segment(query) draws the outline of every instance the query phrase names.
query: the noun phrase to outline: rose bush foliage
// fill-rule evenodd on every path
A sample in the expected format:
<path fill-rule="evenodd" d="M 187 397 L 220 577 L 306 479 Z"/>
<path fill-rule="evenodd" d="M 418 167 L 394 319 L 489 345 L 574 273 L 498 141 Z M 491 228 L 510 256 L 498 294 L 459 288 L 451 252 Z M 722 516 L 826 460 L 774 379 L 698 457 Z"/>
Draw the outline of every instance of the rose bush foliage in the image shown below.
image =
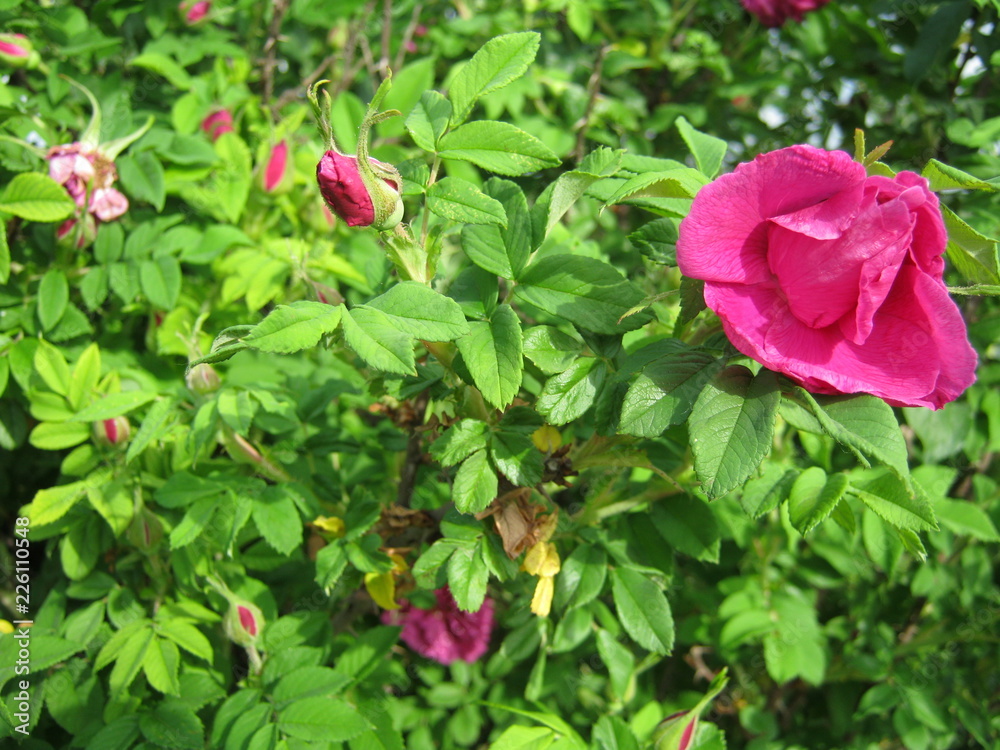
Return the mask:
<path fill-rule="evenodd" d="M 39 748 L 594 748 L 990 747 L 996 740 L 995 675 L 998 395 L 997 126 L 983 109 L 993 85 L 995 3 L 769 4 L 760 24 L 735 0 L 694 3 L 385 3 L 29 3 L 10 0 L 1 4 L 0 178 L 0 563 L 0 731 L 4 741 Z M 31 663 L 18 676 L 17 594 L 19 538 L 29 541 Z M 118 190 L 128 208 L 96 216 L 86 190 Z M 73 158 L 50 176 L 49 150 L 74 144 Z M 804 342 L 791 348 L 768 333 L 786 325 Z M 330 95 L 311 120 L 310 92 Z M 97 151 L 113 166 L 97 185 Z"/>

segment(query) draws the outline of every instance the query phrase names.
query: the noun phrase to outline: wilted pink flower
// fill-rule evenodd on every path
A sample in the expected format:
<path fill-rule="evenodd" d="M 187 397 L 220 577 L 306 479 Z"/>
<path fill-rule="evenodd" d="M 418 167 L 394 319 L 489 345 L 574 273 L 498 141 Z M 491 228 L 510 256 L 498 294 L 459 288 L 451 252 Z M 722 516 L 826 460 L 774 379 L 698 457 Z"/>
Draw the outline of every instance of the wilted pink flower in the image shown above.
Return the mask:
<path fill-rule="evenodd" d="M 416 608 L 406 600 L 398 610 L 383 612 L 382 619 L 386 624 L 402 625 L 401 639 L 417 653 L 447 665 L 458 659 L 471 663 L 480 658 L 487 650 L 494 620 L 494 606 L 492 600 L 487 598 L 480 609 L 473 613 L 460 611 L 449 590 L 446 586 L 435 591 L 436 606 L 428 610 Z"/>
<path fill-rule="evenodd" d="M 216 111 L 205 117 L 201 124 L 202 130 L 207 133 L 214 143 L 222 134 L 234 131 L 232 114 L 227 109 L 221 109 Z"/>
<path fill-rule="evenodd" d="M 99 149 L 86 150 L 80 142 L 53 147 L 48 154 L 50 178 L 63 185 L 79 208 L 84 208 L 102 221 L 110 221 L 119 217 L 127 211 L 129 206 L 127 198 L 111 185 L 118 179 L 113 161 L 105 156 Z"/>
<path fill-rule="evenodd" d="M 797 22 L 802 22 L 805 13 L 818 9 L 827 4 L 831 0 L 741 0 L 744 7 L 758 18 L 765 27 L 781 27 L 788 18 L 792 18 Z"/>
<path fill-rule="evenodd" d="M 284 178 L 288 172 L 288 158 L 289 152 L 287 140 L 283 139 L 272 149 L 264 170 L 263 181 L 264 191 L 271 192 L 280 186 Z"/>
<path fill-rule="evenodd" d="M 367 185 L 358 167 L 357 157 L 328 150 L 317 165 L 317 179 L 321 193 L 328 206 L 350 226 L 375 226 L 379 229 L 387 229 L 398 224 L 402 214 L 399 179 L 385 176 L 398 174 L 393 167 L 374 159 L 369 159 L 373 169 L 381 173 L 381 179 L 377 176 L 372 185 Z M 376 221 L 378 212 L 382 217 L 381 221 Z M 377 212 L 375 202 L 380 204 Z"/>
<path fill-rule="evenodd" d="M 199 0 L 193 3 L 188 0 L 180 4 L 179 8 L 182 13 L 187 24 L 192 25 L 197 23 L 205 18 L 209 12 L 211 3 L 207 0 Z"/>
<path fill-rule="evenodd" d="M 742 353 L 799 381 L 805 388 L 822 394 L 869 392 L 895 406 L 925 406 L 936 409 L 958 397 L 975 379 L 976 355 L 968 341 L 965 322 L 942 281 L 947 238 L 937 198 L 924 178 L 905 170 L 893 178 L 867 175 L 865 167 L 846 154 L 800 145 L 761 155 L 700 190 L 680 228 L 676 259 L 683 275 L 705 281 L 705 303 L 718 314 L 729 339 Z"/>

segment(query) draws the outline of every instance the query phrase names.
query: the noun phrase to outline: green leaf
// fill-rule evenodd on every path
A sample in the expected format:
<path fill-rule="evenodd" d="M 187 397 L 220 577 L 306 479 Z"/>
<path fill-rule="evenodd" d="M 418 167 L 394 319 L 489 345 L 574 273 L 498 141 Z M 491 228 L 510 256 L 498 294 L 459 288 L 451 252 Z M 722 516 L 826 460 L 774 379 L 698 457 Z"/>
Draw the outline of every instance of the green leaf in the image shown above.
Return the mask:
<path fill-rule="evenodd" d="M 910 482 L 906 444 L 892 408 L 882 400 L 871 395 L 829 396 L 814 397 L 802 388 L 796 388 L 796 392 L 811 406 L 814 414 L 827 434 L 852 451 L 867 468 L 869 464 L 866 458 L 872 458 L 892 468 L 909 487 Z"/>
<path fill-rule="evenodd" d="M 479 450 L 468 457 L 461 465 L 454 479 L 452 490 L 452 498 L 457 509 L 462 513 L 475 514 L 485 509 L 497 495 L 498 483 L 496 472 L 489 462 L 486 450 Z"/>
<path fill-rule="evenodd" d="M 407 375 L 416 375 L 415 362 L 412 337 L 394 326 L 392 320 L 376 309 L 360 306 L 352 309 L 342 316 L 342 325 L 346 343 L 373 368 L 386 372 Z"/>
<path fill-rule="evenodd" d="M 662 499 L 651 506 L 648 517 L 658 532 L 675 550 L 696 559 L 715 563 L 719 561 L 720 545 L 720 528 L 714 512 L 708 504 L 697 498 L 686 494 L 675 494 Z"/>
<path fill-rule="evenodd" d="M 189 707 L 179 700 L 168 700 L 161 703 L 150 712 L 143 712 L 140 716 L 140 728 L 144 737 L 156 746 L 167 747 L 177 750 L 197 750 L 204 747 L 204 728 L 196 713 Z"/>
<path fill-rule="evenodd" d="M 600 718 L 594 728 L 593 738 L 594 742 L 594 750 L 639 750 L 639 743 L 631 729 L 620 716 L 605 715 Z M 601 635 L 605 636 L 604 643 L 608 646 L 607 651 L 609 655 L 615 653 L 621 654 L 619 658 L 624 658 L 625 654 L 632 655 L 603 630 L 598 633 L 598 641 L 599 649 L 602 642 Z M 615 671 L 612 671 L 612 664 L 609 663 L 613 687 L 615 682 Z M 623 696 L 624 692 L 615 687 L 616 695 Z M 608 659 L 602 651 L 602 657 L 608 664 Z M 623 666 L 619 666 L 616 671 L 621 672 Z M 624 650 L 624 654 L 615 649 Z M 619 674 L 618 681 L 622 679 Z"/>
<path fill-rule="evenodd" d="M 678 237 L 677 221 L 669 218 L 660 218 L 644 225 L 628 236 L 629 240 L 636 245 L 640 252 L 651 260 L 662 265 L 676 266 L 676 244 Z"/>
<path fill-rule="evenodd" d="M 448 568 L 449 587 L 459 608 L 469 612 L 476 612 L 482 607 L 486 593 L 489 571 L 482 555 L 480 545 L 458 547 L 449 559 Z"/>
<path fill-rule="evenodd" d="M 142 261 L 139 265 L 139 274 L 142 291 L 153 306 L 166 311 L 172 310 L 175 306 L 181 289 L 182 273 L 179 261 L 172 257 L 161 257 L 155 259 Z"/>
<path fill-rule="evenodd" d="M 6 284 L 10 277 L 11 263 L 10 251 L 7 239 L 6 231 L 6 225 L 2 217 L 0 217 L 0 285 Z"/>
<path fill-rule="evenodd" d="M 559 165 L 561 160 L 550 148 L 534 136 L 506 122 L 477 120 L 464 125 L 444 135 L 438 145 L 440 158 L 464 160 L 495 173 L 508 176 L 517 176 Z"/>
<path fill-rule="evenodd" d="M 147 623 L 130 636 L 122 645 L 115 658 L 115 662 L 109 680 L 109 686 L 112 696 L 118 695 L 130 685 L 142 667 L 149 647 L 153 639 L 153 632 Z"/>
<path fill-rule="evenodd" d="M 331 543 L 321 549 L 316 555 L 316 571 L 315 582 L 323 589 L 328 592 L 334 587 L 345 570 L 348 562 L 344 548 L 340 543 Z"/>
<path fill-rule="evenodd" d="M 801 473 L 792 486 L 788 500 L 789 517 L 794 528 L 804 535 L 811 530 L 832 513 L 848 486 L 847 476 L 841 473 L 828 476 L 820 467 L 810 467 Z"/>
<path fill-rule="evenodd" d="M 0 212 L 11 214 L 30 221 L 43 222 L 56 222 L 67 218 L 74 212 L 76 205 L 63 187 L 48 176 L 37 173 L 21 173 L 14 177 L 0 196 Z"/>
<path fill-rule="evenodd" d="M 96 343 L 92 343 L 82 352 L 74 366 L 72 378 L 68 388 L 67 399 L 74 410 L 80 409 L 86 402 L 98 383 L 101 373 L 101 364 L 100 349 Z"/>
<path fill-rule="evenodd" d="M 438 92 L 433 90 L 423 92 L 419 101 L 406 119 L 405 125 L 417 146 L 426 151 L 433 152 L 437 150 L 437 143 L 447 128 L 452 114 L 452 107 L 451 102 Z"/>
<path fill-rule="evenodd" d="M 550 255 L 529 266 L 522 275 L 514 293 L 521 299 L 551 314 L 556 315 L 580 327 L 597 333 L 614 334 L 640 327 L 650 319 L 648 312 L 629 316 L 619 323 L 619 319 L 643 299 L 643 294 L 610 265 L 594 258 L 575 255 Z"/>
<path fill-rule="evenodd" d="M 286 305 L 279 305 L 262 321 L 255 326 L 242 340 L 244 344 L 261 351 L 276 353 L 289 353 L 315 347 L 323 336 L 333 332 L 338 327 L 345 309 L 343 305 L 334 306 L 313 301 L 302 300 Z"/>
<path fill-rule="evenodd" d="M 997 241 L 978 232 L 945 206 L 940 206 L 948 235 L 947 254 L 948 258 L 962 275 L 972 282 L 987 285 L 1000 284 L 1000 258 Z"/>
<path fill-rule="evenodd" d="M 246 205 L 252 181 L 252 161 L 249 148 L 235 132 L 228 132 L 221 135 L 214 144 L 214 148 L 220 159 L 220 165 L 214 173 L 209 188 L 215 203 L 220 206 L 225 217 L 233 224 L 237 224 Z"/>
<path fill-rule="evenodd" d="M 590 544 L 578 545 L 564 562 L 555 582 L 554 605 L 557 610 L 579 607 L 587 604 L 600 595 L 605 583 L 607 572 L 607 554 L 600 548 Z"/>
<path fill-rule="evenodd" d="M 541 452 L 537 449 L 530 437 L 518 432 L 500 430 L 493 434 L 490 447 L 490 455 L 498 470 L 516 486 L 531 487 L 541 481 L 543 470 L 543 460 Z"/>
<path fill-rule="evenodd" d="M 544 212 L 544 225 L 539 239 L 544 238 L 566 213 L 586 192 L 596 182 L 617 172 L 621 163 L 621 151 L 612 151 L 608 149 L 601 149 L 589 155 L 580 169 L 562 173 L 539 200 L 540 210 Z M 597 172 L 588 171 L 584 168 L 589 162 Z M 598 158 L 591 157 L 609 157 L 601 164 L 597 164 Z"/>
<path fill-rule="evenodd" d="M 282 486 L 269 486 L 252 502 L 252 517 L 256 526 L 267 543 L 281 555 L 288 555 L 302 543 L 302 522 L 294 501 L 288 491 Z"/>
<path fill-rule="evenodd" d="M 607 367 L 601 360 L 594 357 L 582 357 L 563 372 L 548 378 L 539 395 L 536 404 L 536 410 L 546 418 L 551 425 L 563 425 L 578 419 L 593 405 L 595 399 L 605 380 Z"/>
<path fill-rule="evenodd" d="M 143 663 L 143 669 L 151 686 L 162 693 L 177 696 L 181 693 L 178 677 L 180 658 L 178 648 L 173 642 L 159 638 L 155 638 L 146 652 Z"/>
<path fill-rule="evenodd" d="M 185 70 L 176 62 L 165 55 L 154 52 L 145 52 L 132 59 L 128 64 L 134 67 L 140 67 L 160 75 L 176 88 L 183 90 L 191 89 L 192 80 Z"/>
<path fill-rule="evenodd" d="M 437 181 L 428 189 L 426 205 L 428 209 L 439 216 L 452 221 L 470 224 L 497 224 L 505 227 L 507 220 L 502 204 L 486 195 L 472 183 L 456 177 L 446 177 Z"/>
<path fill-rule="evenodd" d="M 456 343 L 476 386 L 488 403 L 499 409 L 504 409 L 512 402 L 520 388 L 523 370 L 522 336 L 518 316 L 508 304 L 502 304 L 494 312 L 489 322 L 476 321 L 469 323 L 470 333 L 458 339 Z"/>
<path fill-rule="evenodd" d="M 40 526 L 55 522 L 61 518 L 83 497 L 86 487 L 85 482 L 74 482 L 74 483 L 38 490 L 31 504 L 27 506 L 24 512 L 31 520 L 33 525 Z"/>
<path fill-rule="evenodd" d="M 703 133 L 695 129 L 684 116 L 680 116 L 674 123 L 695 159 L 698 169 L 707 177 L 711 179 L 717 175 L 721 167 L 728 145 L 726 141 Z"/>
<path fill-rule="evenodd" d="M 77 422 L 91 422 L 109 419 L 127 414 L 137 408 L 155 399 L 157 394 L 144 391 L 127 391 L 123 392 L 107 395 L 78 412 L 72 419 Z"/>
<path fill-rule="evenodd" d="M 489 426 L 484 422 L 472 419 L 463 419 L 450 426 L 430 447 L 430 453 L 433 458 L 444 466 L 451 466 L 459 463 L 476 451 L 486 448 Z"/>
<path fill-rule="evenodd" d="M 631 638 L 641 646 L 651 652 L 668 654 L 672 651 L 674 640 L 674 625 L 669 604 L 661 589 L 647 577 L 632 569 L 625 567 L 617 567 L 612 572 L 613 597 L 617 613 L 622 625 Z"/>
<path fill-rule="evenodd" d="M 576 361 L 583 350 L 583 344 L 575 338 L 551 326 L 535 326 L 525 330 L 523 338 L 523 354 L 529 359 L 544 373 L 549 375 L 563 372 Z"/>
<path fill-rule="evenodd" d="M 776 508 L 787 498 L 799 472 L 793 469 L 786 471 L 783 467 L 772 464 L 767 464 L 761 477 L 752 479 L 744 485 L 740 498 L 740 503 L 747 515 L 752 518 L 756 519 Z"/>
<path fill-rule="evenodd" d="M 33 365 L 35 370 L 49 388 L 56 393 L 64 396 L 68 394 L 70 379 L 70 370 L 65 358 L 59 349 L 44 341 L 39 341 L 33 357 Z"/>
<path fill-rule="evenodd" d="M 181 520 L 171 531 L 169 538 L 171 549 L 179 549 L 193 542 L 205 529 L 219 505 L 217 498 L 207 497 L 196 500 L 192 503 Z"/>
<path fill-rule="evenodd" d="M 742 485 L 753 473 L 770 450 L 780 395 L 774 373 L 763 369 L 755 376 L 745 367 L 738 365 L 723 369 L 705 386 L 694 405 L 688 421 L 696 472 L 709 499 L 718 497 Z"/>
<path fill-rule="evenodd" d="M 657 437 L 671 426 L 686 421 L 700 393 L 705 386 L 724 366 L 726 360 L 706 351 L 692 349 L 678 352 L 670 352 L 654 360 L 644 368 L 639 376 L 629 387 L 624 399 L 619 425 L 619 432 L 640 437 Z"/>
<path fill-rule="evenodd" d="M 425 285 L 414 281 L 402 281 L 383 294 L 369 301 L 365 306 L 379 310 L 400 330 L 423 341 L 440 342 L 452 341 L 468 333 L 469 328 L 460 306 L 452 299 L 436 292 Z"/>
<path fill-rule="evenodd" d="M 60 269 L 51 269 L 44 274 L 39 285 L 38 296 L 38 316 L 44 330 L 49 332 L 57 324 L 67 308 L 69 300 L 69 286 L 65 274 Z"/>
<path fill-rule="evenodd" d="M 1000 186 L 977 178 L 956 168 L 943 163 L 935 159 L 930 159 L 920 174 L 930 182 L 930 189 L 934 191 L 954 189 L 962 189 L 983 190 L 991 192 L 1000 191 Z"/>
<path fill-rule="evenodd" d="M 166 192 L 165 176 L 163 167 L 152 151 L 143 151 L 134 156 L 127 155 L 119 157 L 115 162 L 122 184 L 129 195 L 136 199 L 148 202 L 159 211 L 163 210 Z"/>
<path fill-rule="evenodd" d="M 510 181 L 492 178 L 485 185 L 485 193 L 503 204 L 508 224 L 502 229 L 495 225 L 465 225 L 462 234 L 462 247 L 466 254 L 476 265 L 493 274 L 513 281 L 524 268 L 531 251 L 531 226 L 527 203 L 524 194 L 518 186 Z"/>
<path fill-rule="evenodd" d="M 43 422 L 36 425 L 32 430 L 29 436 L 29 442 L 32 446 L 44 450 L 60 450 L 78 445 L 91 437 L 91 431 L 89 425 L 71 422 Z"/>
<path fill-rule="evenodd" d="M 449 96 L 454 110 L 451 120 L 452 125 L 458 125 L 465 121 L 476 101 L 481 97 L 505 86 L 523 75 L 534 60 L 540 44 L 540 35 L 536 32 L 518 32 L 495 37 L 482 46 L 452 79 L 449 89 Z"/>
<path fill-rule="evenodd" d="M 556 735 L 552 729 L 545 727 L 529 727 L 514 725 L 507 728 L 490 746 L 490 750 L 545 750 L 555 741 Z"/>
<path fill-rule="evenodd" d="M 154 441 L 163 436 L 169 421 L 174 412 L 176 402 L 170 399 L 162 399 L 152 404 L 142 422 L 141 426 L 130 441 L 126 455 L 126 463 L 130 462 L 139 455 Z"/>
<path fill-rule="evenodd" d="M 901 478 L 888 468 L 874 468 L 853 472 L 850 478 L 850 492 L 857 497 L 883 519 L 897 528 L 917 531 L 938 528 L 933 509 L 929 502 L 920 495 L 916 495 L 906 486 Z"/>
<path fill-rule="evenodd" d="M 207 662 L 212 663 L 214 651 L 211 644 L 207 637 L 195 626 L 179 618 L 171 618 L 162 623 L 158 623 L 156 629 L 159 635 L 169 639 L 178 646 L 193 655 Z"/>
<path fill-rule="evenodd" d="M 605 207 L 631 200 L 643 198 L 693 198 L 701 188 L 710 181 L 699 171 L 686 167 L 679 167 L 664 171 L 641 174 L 629 179 L 616 190 L 605 202 Z"/>
<path fill-rule="evenodd" d="M 942 526 L 957 534 L 969 536 L 987 542 L 1000 542 L 1000 534 L 989 515 L 980 507 L 969 501 L 960 501 L 944 498 L 934 501 L 934 511 Z"/>

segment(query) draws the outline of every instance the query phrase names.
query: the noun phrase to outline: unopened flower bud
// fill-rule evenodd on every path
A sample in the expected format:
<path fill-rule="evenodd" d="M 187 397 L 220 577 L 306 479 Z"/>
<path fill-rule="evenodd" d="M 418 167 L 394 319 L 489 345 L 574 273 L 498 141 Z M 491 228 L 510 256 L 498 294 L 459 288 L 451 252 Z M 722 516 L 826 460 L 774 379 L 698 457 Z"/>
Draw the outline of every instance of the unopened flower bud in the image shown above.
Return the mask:
<path fill-rule="evenodd" d="M 210 364 L 202 363 L 191 368 L 187 373 L 185 377 L 185 381 L 189 390 L 200 395 L 206 395 L 215 391 L 220 387 L 221 381 L 217 372 Z"/>
<path fill-rule="evenodd" d="M 239 645 L 244 647 L 256 645 L 264 624 L 264 617 L 259 607 L 244 599 L 234 598 L 230 602 L 230 607 L 224 619 L 224 629 L 230 640 Z"/>
<path fill-rule="evenodd" d="M 203 20 L 208 14 L 211 5 L 209 0 L 197 0 L 195 3 L 190 0 L 186 0 L 179 4 L 178 8 L 186 24 L 193 25 Z"/>
<path fill-rule="evenodd" d="M 683 711 L 671 715 L 660 722 L 655 731 L 654 736 L 655 750 L 686 750 L 692 745 L 698 722 L 698 715 L 688 711 Z"/>
<path fill-rule="evenodd" d="M 317 180 L 323 197 L 330 209 L 350 226 L 371 226 L 379 230 L 390 230 L 399 223 L 403 214 L 403 206 L 400 192 L 401 178 L 395 168 L 374 159 L 368 159 L 374 178 L 366 178 L 359 169 L 357 157 L 328 150 L 317 165 Z"/>
<path fill-rule="evenodd" d="M 63 222 L 56 230 L 56 240 L 59 245 L 65 247 L 71 247 L 75 249 L 82 249 L 93 243 L 96 238 L 97 231 L 96 222 L 92 214 L 86 213 L 80 218 L 70 218 Z"/>
<path fill-rule="evenodd" d="M 1 33 L 0 38 L 0 61 L 12 67 L 35 67 L 39 56 L 34 51 L 30 41 L 25 35 L 14 33 Z"/>
<path fill-rule="evenodd" d="M 93 423 L 93 434 L 96 442 L 101 445 L 108 446 L 121 446 L 128 442 L 131 432 L 131 426 L 129 420 L 123 416 L 103 420 Z"/>
<path fill-rule="evenodd" d="M 227 110 L 221 109 L 212 113 L 204 118 L 201 124 L 202 130 L 209 135 L 213 142 L 225 133 L 234 131 L 232 114 Z"/>
<path fill-rule="evenodd" d="M 163 527 L 158 517 L 144 506 L 134 517 L 126 533 L 127 540 L 136 548 L 143 551 L 149 551 L 156 547 L 163 538 Z"/>
<path fill-rule="evenodd" d="M 287 140 L 283 139 L 271 149 L 263 170 L 262 181 L 263 187 L 266 192 L 284 192 L 290 189 L 294 171 L 289 161 L 289 148 Z"/>

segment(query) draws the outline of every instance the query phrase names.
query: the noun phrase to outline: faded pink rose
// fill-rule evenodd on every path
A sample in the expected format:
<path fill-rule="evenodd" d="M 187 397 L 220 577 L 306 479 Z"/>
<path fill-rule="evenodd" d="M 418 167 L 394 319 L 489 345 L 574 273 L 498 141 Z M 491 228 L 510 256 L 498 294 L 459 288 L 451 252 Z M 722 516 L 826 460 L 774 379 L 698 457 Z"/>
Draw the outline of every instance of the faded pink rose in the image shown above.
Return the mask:
<path fill-rule="evenodd" d="M 53 147 L 48 153 L 49 171 L 50 177 L 63 186 L 79 208 L 84 208 L 101 221 L 111 221 L 121 216 L 128 210 L 129 204 L 127 198 L 112 186 L 118 177 L 114 163 L 99 149 L 88 150 L 80 142 Z"/>
<path fill-rule="evenodd" d="M 222 109 L 214 112 L 204 118 L 201 124 L 202 130 L 207 133 L 214 143 L 223 133 L 234 131 L 232 114 L 228 110 Z"/>
<path fill-rule="evenodd" d="M 469 662 L 477 661 L 487 650 L 494 621 L 494 608 L 492 600 L 487 598 L 480 609 L 473 613 L 461 611 L 446 586 L 435 591 L 436 606 L 429 610 L 415 608 L 407 601 L 397 610 L 383 612 L 382 619 L 386 624 L 402 625 L 401 639 L 417 653 L 447 665 L 459 659 Z"/>
<path fill-rule="evenodd" d="M 797 22 L 801 22 L 806 13 L 821 8 L 831 0 L 740 0 L 744 7 L 751 13 L 757 17 L 764 26 L 771 27 L 781 27 L 788 18 L 792 18 Z"/>
<path fill-rule="evenodd" d="M 868 176 L 864 167 L 845 153 L 798 145 L 761 155 L 700 190 L 680 228 L 676 259 L 683 275 L 705 281 L 705 303 L 717 313 L 730 340 L 742 353 L 822 394 L 869 392 L 895 406 L 925 406 L 936 409 L 958 397 L 975 380 L 976 354 L 968 342 L 965 322 L 942 281 L 947 238 L 938 202 L 924 178 L 905 170 L 894 177 Z"/>

